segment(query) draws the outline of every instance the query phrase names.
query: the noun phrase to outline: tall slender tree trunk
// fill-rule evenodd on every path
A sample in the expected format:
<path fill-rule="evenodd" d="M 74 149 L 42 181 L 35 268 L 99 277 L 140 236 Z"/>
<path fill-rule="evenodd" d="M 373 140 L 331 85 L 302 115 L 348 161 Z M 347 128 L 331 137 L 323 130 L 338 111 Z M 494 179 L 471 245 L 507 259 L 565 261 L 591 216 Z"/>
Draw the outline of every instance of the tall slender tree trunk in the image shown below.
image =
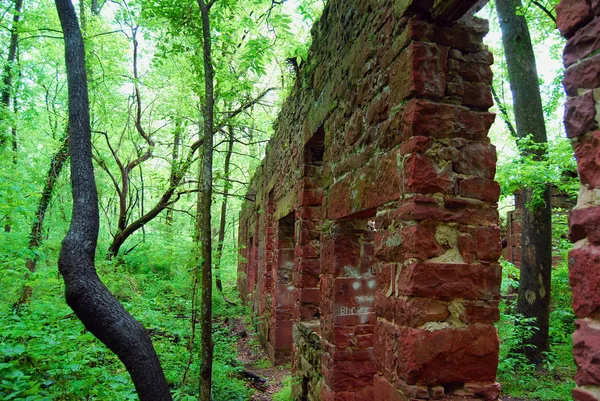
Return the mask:
<path fill-rule="evenodd" d="M 54 192 L 54 188 L 69 154 L 69 140 L 67 134 L 51 160 L 50 167 L 47 174 L 42 192 L 35 215 L 34 221 L 32 225 L 29 238 L 28 249 L 33 256 L 27 257 L 26 265 L 28 272 L 27 277 L 36 271 L 36 266 L 38 259 L 36 251 L 42 243 L 43 225 L 48 208 Z M 21 295 L 15 306 L 16 310 L 22 305 L 29 303 L 32 293 L 32 288 L 28 285 L 24 285 Z"/>
<path fill-rule="evenodd" d="M 13 89 L 13 83 L 14 65 L 17 58 L 18 42 L 19 36 L 18 27 L 22 12 L 23 0 L 15 0 L 14 5 L 14 12 L 13 19 L 10 31 L 10 40 L 7 61 L 2 74 L 3 87 L 0 96 L 0 101 L 4 110 L 3 109 L 0 115 L 0 119 L 4 118 L 9 112 L 11 93 Z M 4 146 L 8 141 L 8 139 L 5 132 L 0 132 L 0 147 Z"/>
<path fill-rule="evenodd" d="M 213 348 L 212 335 L 212 264 L 211 223 L 213 142 L 214 94 L 214 89 L 213 85 L 214 75 L 211 53 L 210 12 L 211 3 L 206 4 L 204 0 L 197 0 L 201 12 L 202 28 L 202 36 L 205 89 L 205 104 L 203 108 L 204 131 L 203 136 L 203 152 L 200 171 L 201 175 L 199 182 L 199 195 L 197 211 L 198 219 L 198 239 L 200 246 L 200 257 L 202 278 L 201 285 L 202 290 L 200 319 L 201 323 L 201 358 L 199 392 L 199 401 L 211 401 Z"/>
<path fill-rule="evenodd" d="M 14 12 L 13 19 L 10 31 L 10 38 L 7 62 L 2 72 L 2 91 L 0 95 L 0 124 L 2 120 L 11 121 L 9 115 L 11 94 L 13 99 L 13 105 L 14 115 L 17 111 L 17 98 L 13 86 L 13 76 L 18 54 L 18 44 L 19 34 L 18 29 L 22 11 L 23 0 L 15 0 L 14 5 Z M 9 136 L 13 155 L 13 164 L 17 164 L 18 157 L 17 153 L 18 147 L 16 122 L 12 121 L 8 126 L 0 125 L 0 148 L 5 147 L 9 142 Z M 9 212 L 5 217 L 6 221 L 4 229 L 8 234 L 12 229 L 12 218 Z"/>
<path fill-rule="evenodd" d="M 170 401 L 172 397 L 158 358 L 148 335 L 143 326 L 129 314 L 98 277 L 94 263 L 99 227 L 98 195 L 95 183 L 92 158 L 89 105 L 83 40 L 73 5 L 69 0 L 55 0 L 65 40 L 65 55 L 67 74 L 69 109 L 69 128 L 71 163 L 71 179 L 73 202 L 73 212 L 69 230 L 62 243 L 58 264 L 64 280 L 66 301 L 87 329 L 117 355 L 129 372 L 141 401 Z"/>
<path fill-rule="evenodd" d="M 220 272 L 220 268 L 224 242 L 226 224 L 228 196 L 230 185 L 229 179 L 230 171 L 230 166 L 234 142 L 233 130 L 230 125 L 228 128 L 228 147 L 225 160 L 224 171 L 224 183 L 223 198 L 221 206 L 220 226 L 219 226 L 217 250 L 215 265 L 215 278 L 216 286 L 219 292 L 223 293 L 223 287 Z"/>
<path fill-rule="evenodd" d="M 548 339 L 552 257 L 551 206 L 551 189 L 549 185 L 543 189 L 544 206 L 530 208 L 527 203 L 531 200 L 531 191 L 525 189 L 521 190 L 522 230 L 522 255 L 519 291 L 516 311 L 527 318 L 535 318 L 537 329 L 530 339 L 525 340 L 523 351 L 529 361 L 539 364 L 542 360 L 544 351 L 549 349 Z M 512 93 L 517 133 L 520 138 L 530 135 L 535 143 L 547 143 L 545 124 L 534 54 L 526 19 L 518 10 L 522 5 L 520 0 L 496 0 L 496 7 L 499 19 Z M 537 152 L 536 156 L 540 158 L 544 157 L 544 152 Z"/>
<path fill-rule="evenodd" d="M 181 139 L 181 135 L 183 131 L 183 124 L 181 118 L 175 118 L 175 125 L 173 142 L 172 157 L 171 164 L 170 181 L 173 182 L 176 178 L 179 168 L 179 152 Z M 173 209 L 168 209 L 166 213 L 166 223 L 168 226 L 172 226 L 173 220 Z"/>

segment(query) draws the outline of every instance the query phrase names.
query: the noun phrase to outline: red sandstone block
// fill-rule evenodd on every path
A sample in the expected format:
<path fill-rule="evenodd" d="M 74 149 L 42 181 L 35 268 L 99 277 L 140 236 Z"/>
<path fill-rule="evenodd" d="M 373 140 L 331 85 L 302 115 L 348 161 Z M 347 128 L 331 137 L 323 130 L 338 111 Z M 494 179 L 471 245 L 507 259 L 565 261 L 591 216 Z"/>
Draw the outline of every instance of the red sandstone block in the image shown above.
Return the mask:
<path fill-rule="evenodd" d="M 292 332 L 293 320 L 285 320 L 283 321 L 277 321 L 277 324 L 275 332 L 275 343 L 274 348 L 277 350 L 286 350 L 291 349 L 293 341 L 292 338 Z"/>
<path fill-rule="evenodd" d="M 403 221 L 413 220 L 420 221 L 455 222 L 462 224 L 468 224 L 487 225 L 491 223 L 497 223 L 498 219 L 498 214 L 496 208 L 479 209 L 481 208 L 448 209 L 438 204 L 417 202 L 411 198 L 400 204 L 399 208 L 393 213 L 396 220 Z"/>
<path fill-rule="evenodd" d="M 578 30 L 572 38 L 568 40 L 563 55 L 563 59 L 564 63 L 567 67 L 591 54 L 600 48 L 600 42 L 598 39 L 598 32 L 600 32 L 600 18 L 596 16 L 590 23 Z M 600 0 L 596 1 L 600 5 Z"/>
<path fill-rule="evenodd" d="M 336 219 L 360 212 L 374 214 L 374 208 L 400 198 L 400 185 L 399 170 L 397 162 L 397 151 L 392 151 L 373 159 L 367 164 L 353 174 L 349 174 L 346 178 L 332 185 L 328 192 L 327 211 L 327 218 Z"/>
<path fill-rule="evenodd" d="M 299 279 L 298 284 L 297 284 L 299 288 L 310 288 L 317 287 L 319 284 L 320 280 L 318 276 L 306 275 L 300 275 Z"/>
<path fill-rule="evenodd" d="M 498 307 L 499 301 L 487 301 L 483 302 L 479 301 L 474 301 L 470 302 L 463 302 L 464 308 L 464 321 L 469 324 L 473 324 L 477 323 L 484 324 L 494 324 L 499 320 L 500 316 Z"/>
<path fill-rule="evenodd" d="M 334 391 L 328 387 L 324 383 L 321 389 L 321 401 L 355 401 L 355 391 L 344 392 L 346 391 L 338 392 Z"/>
<path fill-rule="evenodd" d="M 383 377 L 376 375 L 374 379 L 373 393 L 374 397 L 371 401 L 406 401 L 406 397 L 401 393 L 388 381 Z"/>
<path fill-rule="evenodd" d="M 403 250 L 401 245 L 403 238 L 400 234 L 399 230 L 392 229 L 392 230 L 379 229 L 375 234 L 374 245 L 375 243 L 375 259 L 380 262 L 388 262 L 401 261 L 403 258 Z"/>
<path fill-rule="evenodd" d="M 500 187 L 498 183 L 490 179 L 478 177 L 464 179 L 459 181 L 459 193 L 461 197 L 473 198 L 493 203 L 497 203 L 500 193 Z"/>
<path fill-rule="evenodd" d="M 596 115 L 595 102 L 592 91 L 589 91 L 581 96 L 568 98 L 565 109 L 565 115 L 564 119 L 568 138 L 578 137 L 591 131 L 598 127 L 595 117 Z"/>
<path fill-rule="evenodd" d="M 386 296 L 384 293 L 377 291 L 375 295 L 375 303 L 376 317 L 388 320 L 390 322 L 394 320 L 396 312 L 395 302 L 394 298 Z"/>
<path fill-rule="evenodd" d="M 405 193 L 421 193 L 425 194 L 442 193 L 450 193 L 454 185 L 454 181 L 452 175 L 451 165 L 447 165 L 442 171 L 429 157 L 417 153 L 413 153 L 404 161 L 404 189 Z"/>
<path fill-rule="evenodd" d="M 575 156 L 578 162 L 578 167 L 579 177 L 582 184 L 586 184 L 594 188 L 600 188 L 600 131 L 595 131 L 584 136 L 574 145 L 575 149 Z"/>
<path fill-rule="evenodd" d="M 318 258 L 320 254 L 320 243 L 317 241 L 311 241 L 310 243 L 303 245 L 296 246 L 294 256 L 301 258 Z"/>
<path fill-rule="evenodd" d="M 495 114 L 484 112 L 475 112 L 459 106 L 431 102 L 421 99 L 411 99 L 405 108 L 404 113 L 405 124 L 404 129 L 404 138 L 408 138 L 414 136 L 423 136 L 445 138 L 461 137 L 468 139 L 481 140 L 486 137 L 490 127 L 495 118 Z"/>
<path fill-rule="evenodd" d="M 445 250 L 437 244 L 435 235 L 436 233 L 436 225 L 432 224 L 422 223 L 404 227 L 400 232 L 402 254 L 404 259 L 415 258 L 422 260 L 426 260 L 441 255 Z"/>
<path fill-rule="evenodd" d="M 353 397 L 355 392 L 362 388 L 372 386 L 373 378 L 375 373 L 374 361 L 372 360 L 350 360 L 334 361 L 329 369 L 323 369 L 324 382 L 335 392 L 345 392 L 352 391 Z"/>
<path fill-rule="evenodd" d="M 491 300 L 498 299 L 501 279 L 501 267 L 497 264 L 484 265 L 478 264 L 444 263 L 418 262 L 402 269 L 398 285 L 400 294 L 419 297 L 450 300 L 456 298 L 475 300 Z"/>
<path fill-rule="evenodd" d="M 370 385 L 357 390 L 355 394 L 355 401 L 372 401 L 374 400 L 373 395 L 373 389 L 372 384 Z"/>
<path fill-rule="evenodd" d="M 500 236 L 500 228 L 495 224 L 494 226 L 478 228 L 475 234 L 476 247 L 479 260 L 496 262 L 499 258 L 502 250 Z"/>
<path fill-rule="evenodd" d="M 337 325 L 332 328 L 332 335 L 331 340 L 332 344 L 340 348 L 345 348 L 351 346 L 356 346 L 356 338 L 355 334 L 356 330 L 356 326 L 341 326 Z"/>
<path fill-rule="evenodd" d="M 572 242 L 576 242 L 587 237 L 590 242 L 596 244 L 600 243 L 600 207 L 590 207 L 588 208 L 574 209 L 570 212 L 569 219 L 570 230 L 569 233 L 569 240 Z"/>
<path fill-rule="evenodd" d="M 457 244 L 462 257 L 465 263 L 472 263 L 475 259 L 475 242 L 473 236 L 467 233 L 463 233 L 458 236 Z"/>
<path fill-rule="evenodd" d="M 402 143 L 400 153 L 404 155 L 412 153 L 423 153 L 431 147 L 431 138 L 423 136 L 415 136 L 407 140 Z"/>
<path fill-rule="evenodd" d="M 323 201 L 323 190 L 319 189 L 310 189 L 302 191 L 301 205 L 308 206 L 321 205 Z"/>
<path fill-rule="evenodd" d="M 382 293 L 386 293 L 390 289 L 390 285 L 392 285 L 392 291 L 393 289 L 393 277 L 395 277 L 396 265 L 395 263 L 378 263 L 375 268 L 377 285 L 376 286 L 376 290 Z"/>
<path fill-rule="evenodd" d="M 373 347 L 369 347 L 365 348 L 356 346 L 349 347 L 345 347 L 341 348 L 333 345 L 329 351 L 332 361 L 332 366 L 337 362 L 351 361 L 360 362 L 366 362 L 365 366 L 373 366 L 374 370 L 374 355 L 375 355 Z"/>
<path fill-rule="evenodd" d="M 482 83 L 463 82 L 463 92 L 462 105 L 479 110 L 486 111 L 495 104 L 492 97 L 491 88 L 488 84 Z"/>
<path fill-rule="evenodd" d="M 376 281 L 375 277 L 368 277 L 364 278 L 356 277 L 351 278 L 338 278 L 334 279 L 333 301 L 334 301 L 334 323 L 341 325 L 352 325 L 372 323 L 374 321 L 375 313 L 374 306 Z"/>
<path fill-rule="evenodd" d="M 329 236 L 324 235 L 322 243 L 323 249 L 321 264 L 323 272 L 338 276 L 358 274 L 360 271 L 360 251 L 359 236 L 351 233 L 338 233 L 333 233 Z"/>
<path fill-rule="evenodd" d="M 600 246 L 594 245 L 588 245 L 571 250 L 569 254 L 569 276 L 573 295 L 572 304 L 576 316 L 582 318 L 593 316 L 600 317 L 600 270 L 598 267 L 600 264 Z"/>
<path fill-rule="evenodd" d="M 487 401 L 493 401 L 498 399 L 501 389 L 500 383 L 494 382 L 469 382 L 464 385 L 465 390 L 469 391 Z"/>
<path fill-rule="evenodd" d="M 574 388 L 572 391 L 572 396 L 575 401 L 599 401 L 600 399 L 599 397 L 598 397 L 594 394 L 584 389 L 578 388 Z"/>
<path fill-rule="evenodd" d="M 578 96 L 578 89 L 592 89 L 600 87 L 600 54 L 598 54 L 570 67 L 566 70 L 563 82 L 566 91 L 569 96 Z"/>
<path fill-rule="evenodd" d="M 277 308 L 291 308 L 293 305 L 293 297 L 295 289 L 291 284 L 291 280 L 288 284 L 277 284 L 276 289 L 277 292 L 276 299 L 277 300 L 276 305 Z"/>
<path fill-rule="evenodd" d="M 459 382 L 493 382 L 496 375 L 499 343 L 495 327 L 491 325 L 470 325 L 466 328 L 454 329 L 446 329 L 431 331 L 419 329 L 399 328 L 399 345 L 398 376 L 409 385 L 418 383 L 430 385 Z"/>
<path fill-rule="evenodd" d="M 465 81 L 487 83 L 485 84 L 491 85 L 493 77 L 492 71 L 489 65 L 485 64 L 477 63 L 460 63 L 460 75 Z"/>
<path fill-rule="evenodd" d="M 563 36 L 568 37 L 574 34 L 576 30 L 589 21 L 593 16 L 592 10 L 588 1 L 582 0 L 562 0 L 556 7 L 557 18 L 556 22 L 559 30 Z"/>
<path fill-rule="evenodd" d="M 471 142 L 462 147 L 459 151 L 457 161 L 454 165 L 454 170 L 458 173 L 467 174 L 492 180 L 495 175 L 497 158 L 495 145 L 490 144 L 486 144 L 479 142 Z"/>
<path fill-rule="evenodd" d="M 445 27 L 420 20 L 415 17 L 408 22 L 407 29 L 410 36 L 413 40 L 420 40 L 422 41 L 429 40 L 442 45 L 468 52 L 476 52 L 482 48 L 481 41 L 482 34 L 478 35 L 466 29 L 462 29 L 457 27 Z M 421 4 L 427 9 L 429 8 L 426 3 L 417 1 L 412 4 Z"/>
<path fill-rule="evenodd" d="M 438 46 L 432 43 L 422 42 L 411 42 L 409 46 L 403 50 L 396 61 L 391 65 L 390 70 L 389 82 L 391 93 L 390 100 L 393 105 L 398 104 L 406 98 L 410 96 L 424 96 L 438 98 L 443 98 L 446 84 L 446 74 L 445 67 L 447 63 L 447 48 Z"/>
<path fill-rule="evenodd" d="M 378 124 L 384 120 L 389 116 L 389 112 L 390 102 L 388 99 L 388 91 L 386 90 L 381 93 L 372 100 L 369 104 L 367 108 L 367 125 L 372 126 Z"/>
<path fill-rule="evenodd" d="M 354 113 L 348 121 L 345 126 L 344 131 L 344 138 L 346 146 L 351 146 L 363 135 L 365 126 L 364 119 L 364 112 L 362 108 L 358 108 Z"/>
<path fill-rule="evenodd" d="M 578 369 L 575 378 L 576 383 L 580 386 L 589 385 L 600 386 L 600 363 L 598 363 L 598 357 L 600 354 L 600 331 L 596 322 L 596 327 L 592 326 L 588 321 L 580 319 L 576 321 L 576 330 L 573 336 L 573 355 Z"/>
<path fill-rule="evenodd" d="M 297 260 L 298 271 L 302 274 L 317 276 L 319 276 L 321 267 L 320 266 L 320 259 L 314 259 L 302 258 Z"/>
<path fill-rule="evenodd" d="M 395 307 L 394 323 L 406 327 L 418 327 L 428 322 L 436 322 L 445 321 L 449 316 L 448 305 L 443 302 L 422 298 L 400 297 L 391 299 Z"/>
<path fill-rule="evenodd" d="M 385 322 L 380 319 L 376 322 L 375 329 L 375 341 L 374 350 L 375 356 L 376 370 L 378 374 L 383 374 L 385 367 L 384 363 L 385 361 L 385 341 L 386 337 L 385 332 Z"/>

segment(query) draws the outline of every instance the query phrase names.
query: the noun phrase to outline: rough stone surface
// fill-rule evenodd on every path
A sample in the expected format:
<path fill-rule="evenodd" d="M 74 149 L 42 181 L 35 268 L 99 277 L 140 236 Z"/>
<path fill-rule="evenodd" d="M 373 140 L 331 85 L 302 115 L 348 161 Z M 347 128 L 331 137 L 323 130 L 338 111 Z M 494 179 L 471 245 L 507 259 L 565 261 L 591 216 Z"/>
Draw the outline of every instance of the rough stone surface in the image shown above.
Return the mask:
<path fill-rule="evenodd" d="M 576 316 L 581 317 L 600 317 L 600 270 L 598 267 L 600 264 L 600 246 L 594 245 L 589 245 L 575 249 L 569 253 L 569 276 L 573 294 L 573 299 L 572 303 Z"/>
<path fill-rule="evenodd" d="M 562 35 L 566 37 L 570 37 L 583 25 L 593 17 L 592 9 L 588 1 L 584 0 L 563 0 L 556 6 L 557 18 L 557 26 Z"/>
<path fill-rule="evenodd" d="M 595 102 L 592 91 L 587 91 L 581 96 L 569 98 L 566 105 L 565 112 L 565 124 L 568 138 L 572 138 L 577 137 L 585 134 L 595 129 L 598 125 L 595 119 L 596 115 Z"/>
<path fill-rule="evenodd" d="M 497 399 L 499 390 L 495 381 L 499 341 L 493 323 L 498 320 L 500 235 L 497 209 L 499 186 L 494 180 L 497 154 L 487 135 L 495 116 L 487 110 L 493 105 L 491 91 L 493 57 L 481 42 L 488 25 L 480 19 L 453 21 L 470 7 L 465 1 L 330 0 L 314 29 L 311 53 L 279 117 L 267 155 L 250 183 L 249 197 L 240 214 L 238 286 L 243 299 L 252 304 L 262 342 L 274 362 L 282 362 L 291 356 L 296 382 L 293 389 L 296 398 L 311 400 L 354 400 Z"/>
<path fill-rule="evenodd" d="M 578 163 L 578 170 L 581 183 L 596 188 L 600 188 L 600 131 L 595 131 L 583 137 L 574 145 L 575 153 Z"/>
<path fill-rule="evenodd" d="M 598 401 L 600 397 L 600 248 L 600 235 L 598 231 L 598 205 L 590 199 L 589 194 L 594 194 L 600 187 L 600 132 L 592 130 L 597 129 L 600 121 L 600 57 L 598 50 L 600 46 L 600 2 L 596 0 L 563 0 L 556 8 L 558 26 L 562 34 L 568 38 L 563 57 L 567 69 L 563 82 L 568 96 L 565 114 L 565 124 L 569 138 L 574 138 L 573 143 L 578 164 L 578 171 L 582 185 L 577 207 L 570 215 L 570 239 L 576 243 L 569 255 L 569 273 L 573 296 L 572 304 L 577 317 L 582 318 L 576 322 L 576 330 L 573 336 L 573 354 L 578 369 L 575 379 L 577 386 L 573 391 L 573 399 L 580 401 Z"/>

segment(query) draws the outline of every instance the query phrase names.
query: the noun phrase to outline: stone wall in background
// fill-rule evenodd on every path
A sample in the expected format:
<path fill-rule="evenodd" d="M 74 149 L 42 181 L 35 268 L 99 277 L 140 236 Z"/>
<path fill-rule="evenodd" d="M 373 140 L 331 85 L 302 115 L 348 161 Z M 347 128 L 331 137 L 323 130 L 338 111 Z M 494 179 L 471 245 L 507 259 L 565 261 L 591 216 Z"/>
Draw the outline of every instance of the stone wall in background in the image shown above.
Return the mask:
<path fill-rule="evenodd" d="M 273 363 L 291 360 L 296 377 L 295 395 L 299 400 L 382 401 L 437 399 L 497 399 L 500 387 L 495 381 L 498 358 L 498 338 L 493 323 L 497 321 L 501 274 L 498 260 L 501 251 L 497 207 L 500 186 L 495 182 L 496 152 L 487 135 L 495 116 L 487 111 L 493 104 L 490 90 L 492 55 L 482 43 L 488 22 L 465 15 L 477 1 L 441 0 L 330 0 L 313 31 L 313 45 L 299 78 L 278 119 L 265 159 L 253 178 L 248 196 L 256 200 L 245 204 L 240 217 L 240 258 L 238 286 L 244 300 L 252 305 L 261 338 Z"/>
<path fill-rule="evenodd" d="M 598 128 L 600 124 L 600 0 L 564 0 L 556 7 L 558 28 L 567 40 L 563 58 L 566 70 L 563 83 L 567 94 L 567 101 L 565 113 L 565 124 L 567 135 L 572 141 L 578 163 L 578 169 L 581 185 L 577 206 L 572 210 L 570 217 L 570 238 L 575 244 L 569 255 L 570 280 L 573 292 L 573 306 L 576 317 L 576 330 L 573 336 L 573 351 L 578 370 L 575 379 L 577 386 L 573 392 L 573 398 L 578 401 L 600 401 L 600 132 Z"/>

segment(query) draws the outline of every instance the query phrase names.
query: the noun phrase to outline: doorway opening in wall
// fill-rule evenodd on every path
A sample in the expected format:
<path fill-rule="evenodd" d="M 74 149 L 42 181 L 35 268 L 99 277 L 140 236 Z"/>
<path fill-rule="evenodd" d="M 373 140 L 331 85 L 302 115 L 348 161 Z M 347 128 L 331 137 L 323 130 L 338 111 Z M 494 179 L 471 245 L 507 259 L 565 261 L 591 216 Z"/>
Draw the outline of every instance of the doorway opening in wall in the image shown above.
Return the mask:
<path fill-rule="evenodd" d="M 270 338 L 268 350 L 271 361 L 275 364 L 279 364 L 288 360 L 291 352 L 292 344 L 292 330 L 293 324 L 292 317 L 293 309 L 294 291 L 295 291 L 292 280 L 293 276 L 295 245 L 295 215 L 293 211 L 278 221 L 277 263 L 274 275 L 274 281 L 276 288 L 273 317 L 274 321 L 272 333 L 272 338 Z"/>

